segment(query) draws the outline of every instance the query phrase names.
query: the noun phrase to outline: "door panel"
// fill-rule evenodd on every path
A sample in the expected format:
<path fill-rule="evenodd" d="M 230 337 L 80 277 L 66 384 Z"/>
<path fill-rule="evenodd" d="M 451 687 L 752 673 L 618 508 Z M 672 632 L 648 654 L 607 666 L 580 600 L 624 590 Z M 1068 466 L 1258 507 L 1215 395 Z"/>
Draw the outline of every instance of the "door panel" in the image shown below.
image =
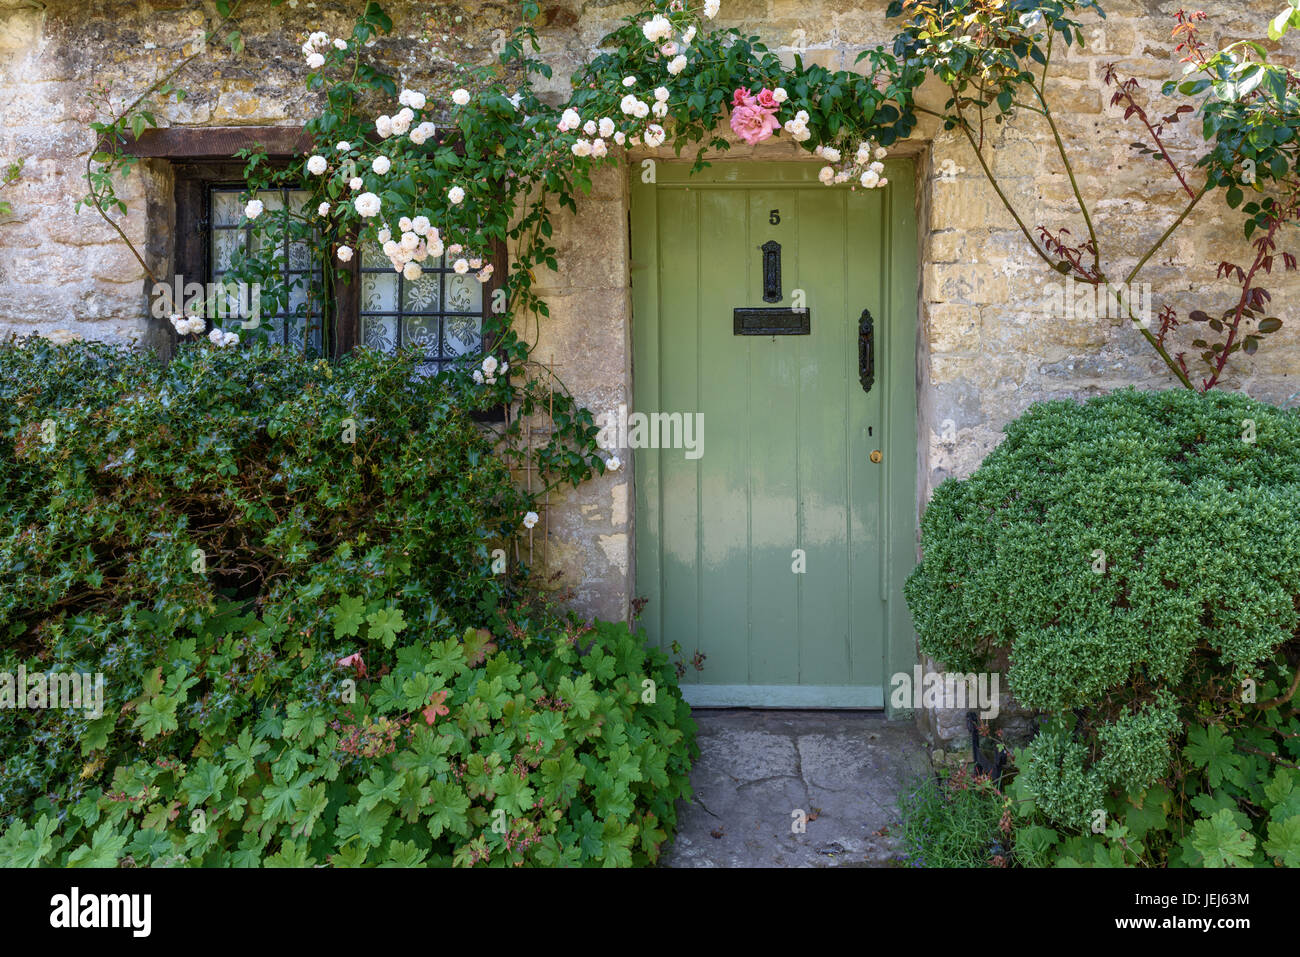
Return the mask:
<path fill-rule="evenodd" d="M 698 650 L 706 656 L 702 672 L 688 668 L 683 688 L 692 704 L 848 707 L 881 707 L 887 637 L 884 494 L 886 469 L 869 459 L 887 427 L 884 383 L 894 372 L 885 352 L 890 228 L 884 191 L 851 191 L 817 184 L 814 170 L 782 169 L 779 176 L 758 183 L 742 164 L 716 164 L 709 177 L 634 187 L 634 412 L 702 413 L 703 455 L 689 460 L 682 449 L 633 448 L 637 503 L 637 591 L 649 600 L 644 618 L 653 642 L 668 651 L 676 641 L 684 661 Z M 810 310 L 809 335 L 734 335 L 733 308 L 802 305 Z M 858 382 L 858 317 L 866 307 L 877 320 L 876 386 L 865 395 Z M 772 239 L 781 245 L 781 300 L 764 303 L 761 246 Z M 793 570 L 801 549 L 806 571 Z"/>

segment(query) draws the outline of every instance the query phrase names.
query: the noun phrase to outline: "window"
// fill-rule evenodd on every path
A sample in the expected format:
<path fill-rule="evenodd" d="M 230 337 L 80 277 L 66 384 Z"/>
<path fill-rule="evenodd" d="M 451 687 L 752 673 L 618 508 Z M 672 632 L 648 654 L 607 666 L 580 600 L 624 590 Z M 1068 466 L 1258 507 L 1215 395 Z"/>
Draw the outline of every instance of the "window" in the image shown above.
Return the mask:
<path fill-rule="evenodd" d="M 423 273 L 419 279 L 410 282 L 397 272 L 376 243 L 366 243 L 362 249 L 360 272 L 359 344 L 376 350 L 393 351 L 407 348 L 416 350 L 420 357 L 416 370 L 423 374 L 436 374 L 464 357 L 477 355 L 481 352 L 485 286 L 472 274 L 456 274 L 443 257 L 422 263 Z"/>
<path fill-rule="evenodd" d="M 281 299 L 269 316 L 264 308 L 259 318 L 259 326 L 275 343 L 317 354 L 324 352 L 324 281 L 320 261 L 312 261 L 310 247 L 302 243 L 289 243 L 286 239 L 276 253 L 278 285 L 282 285 Z M 230 267 L 233 254 L 240 248 L 257 254 L 259 242 L 266 241 L 246 225 L 242 227 L 245 189 L 240 183 L 209 186 L 207 192 L 207 282 L 220 282 Z M 286 208 L 305 209 L 311 195 L 307 191 L 274 189 L 259 191 L 253 197 L 263 202 L 267 213 Z"/>
<path fill-rule="evenodd" d="M 444 260 L 425 260 L 421 279 L 411 282 L 396 272 L 376 244 L 368 244 L 348 263 L 312 261 L 309 246 L 287 243 L 277 252 L 285 291 L 269 316 L 264 309 L 259 322 L 279 343 L 336 358 L 359 346 L 383 351 L 416 350 L 420 374 L 435 374 L 484 351 L 483 330 L 496 290 L 507 272 L 503 245 L 492 252 L 493 280 L 481 285 L 474 274 L 457 275 Z M 216 283 L 227 273 L 235 250 L 256 241 L 250 230 L 239 228 L 244 206 L 243 163 L 233 158 L 239 150 L 256 145 L 264 146 L 272 162 L 288 163 L 310 145 L 296 127 L 152 128 L 127 145 L 130 152 L 142 158 L 169 161 L 174 178 L 173 207 L 167 211 L 154 207 L 151 214 L 165 233 L 174 220 L 173 272 L 185 282 Z M 271 190 L 258 193 L 267 211 L 307 202 L 308 192 L 295 190 Z M 176 340 L 169 324 L 165 324 L 163 349 Z"/>

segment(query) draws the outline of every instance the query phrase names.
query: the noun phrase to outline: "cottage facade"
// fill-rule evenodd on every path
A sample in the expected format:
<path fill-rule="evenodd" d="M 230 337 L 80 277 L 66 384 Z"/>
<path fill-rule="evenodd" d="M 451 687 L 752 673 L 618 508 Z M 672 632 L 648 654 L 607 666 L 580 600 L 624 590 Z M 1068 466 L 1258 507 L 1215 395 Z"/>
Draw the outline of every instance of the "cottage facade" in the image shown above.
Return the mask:
<path fill-rule="evenodd" d="M 694 702 L 721 706 L 886 707 L 892 675 L 912 672 L 917 650 L 900 588 L 918 554 L 917 520 L 932 489 L 945 478 L 969 474 L 1000 439 L 1002 426 L 1037 400 L 1085 397 L 1125 386 L 1166 389 L 1176 383 L 1129 323 L 1052 280 L 995 194 L 963 138 L 927 121 L 889 155 L 887 188 L 862 192 L 817 183 L 819 162 L 782 137 L 732 149 L 697 177 L 668 149 L 635 151 L 599 175 L 576 215 L 561 216 L 559 271 L 538 276 L 551 310 L 535 352 L 588 409 L 611 416 L 625 466 L 551 500 L 530 544 L 534 561 L 559 571 L 585 613 L 622 619 L 641 597 L 653 641 L 707 654 L 703 671 L 687 673 Z M 168 147 L 149 150 L 119 192 L 131 208 L 120 224 L 160 275 L 174 276 L 199 230 L 213 271 L 231 147 L 276 126 L 287 151 L 312 106 L 298 49 L 307 31 L 345 32 L 358 8 L 335 0 L 249 8 L 240 55 L 197 49 L 211 12 L 175 0 L 0 0 L 0 160 L 25 159 L 22 178 L 2 194 L 14 211 L 0 221 L 0 333 L 72 334 L 166 348 L 168 324 L 150 316 L 144 270 L 94 210 L 75 211 L 97 112 L 93 88 L 128 97 L 181 55 L 200 54 L 177 80 L 191 95 L 163 117 Z M 1054 63 L 1056 111 L 1112 263 L 1127 268 L 1181 209 L 1170 176 L 1129 147 L 1139 132 L 1125 124 L 1102 79 L 1108 62 L 1152 92 L 1182 71 L 1171 35 L 1176 2 L 1110 3 L 1105 21 L 1087 15 L 1088 47 Z M 446 93 L 460 64 L 484 62 L 517 14 L 513 2 L 390 3 L 395 30 L 374 51 L 408 86 Z M 724 0 L 718 20 L 758 34 L 785 57 L 851 70 L 858 51 L 893 38 L 885 0 Z M 1137 308 L 1226 309 L 1232 288 L 1215 279 L 1217 263 L 1247 259 L 1238 215 L 1215 200 L 1204 204 L 1144 269 Z M 1025 114 L 992 135 L 991 165 L 1008 196 L 1031 226 L 1081 228 L 1047 125 Z M 538 32 L 555 73 L 549 93 L 561 100 L 569 74 L 633 5 L 617 1 L 544 3 Z M 1289 321 L 1255 356 L 1241 360 L 1223 385 L 1278 404 L 1296 403 L 1300 326 Z M 1260 37 L 1276 3 L 1207 3 L 1214 41 Z M 922 718 L 940 740 L 961 737 L 964 713 L 936 711 Z M 1268 284 L 1281 315 L 1300 281 L 1279 272 Z M 1200 143 L 1186 122 L 1169 135 L 1184 158 Z M 920 100 L 941 109 L 944 91 L 924 89 Z M 447 315 L 438 334 L 458 335 Z"/>

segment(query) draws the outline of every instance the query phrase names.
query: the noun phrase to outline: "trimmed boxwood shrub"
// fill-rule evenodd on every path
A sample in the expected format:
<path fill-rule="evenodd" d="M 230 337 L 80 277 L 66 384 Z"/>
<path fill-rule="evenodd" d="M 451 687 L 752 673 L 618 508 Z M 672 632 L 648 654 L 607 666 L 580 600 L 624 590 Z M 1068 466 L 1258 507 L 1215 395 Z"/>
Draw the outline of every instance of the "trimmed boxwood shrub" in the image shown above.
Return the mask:
<path fill-rule="evenodd" d="M 491 548 L 505 547 L 527 508 L 488 433 L 471 419 L 473 400 L 445 382 L 412 380 L 410 361 L 361 351 L 335 365 L 260 346 L 246 352 L 188 345 L 166 366 L 144 354 L 97 344 L 61 346 L 27 339 L 0 347 L 0 672 L 104 675 L 103 710 L 6 707 L 0 711 L 0 864 L 198 865 L 628 864 L 653 861 L 675 825 L 675 800 L 688 794 L 695 729 L 666 659 L 621 623 L 583 624 L 492 566 Z"/>
<path fill-rule="evenodd" d="M 985 668 L 1001 648 L 1009 654 L 1008 684 L 1021 704 L 1055 715 L 1020 755 L 1018 786 L 1051 821 L 1087 829 L 1109 794 L 1138 794 L 1170 774 L 1173 742 L 1187 723 L 1249 725 L 1256 708 L 1247 689 L 1258 687 L 1260 701 L 1279 688 L 1274 662 L 1293 667 L 1300 608 L 1300 417 L 1237 394 L 1122 391 L 1086 402 L 1055 401 L 1037 404 L 1006 429 L 1006 439 L 969 478 L 937 487 L 922 522 L 924 559 L 905 585 L 923 651 L 959 671 Z"/>

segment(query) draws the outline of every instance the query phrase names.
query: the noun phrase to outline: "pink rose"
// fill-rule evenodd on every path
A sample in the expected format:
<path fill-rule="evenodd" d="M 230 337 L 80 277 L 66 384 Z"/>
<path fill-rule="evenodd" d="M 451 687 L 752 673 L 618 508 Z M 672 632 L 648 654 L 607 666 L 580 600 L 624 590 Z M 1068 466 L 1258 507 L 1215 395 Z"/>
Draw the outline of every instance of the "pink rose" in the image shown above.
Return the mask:
<path fill-rule="evenodd" d="M 340 659 L 336 663 L 337 667 L 347 668 L 350 667 L 355 669 L 359 677 L 363 678 L 367 676 L 367 669 L 362 655 L 358 652 Z"/>
<path fill-rule="evenodd" d="M 769 137 L 780 126 L 772 113 L 756 105 L 740 105 L 731 110 L 730 125 L 734 133 L 747 144 L 754 145 Z"/>
<path fill-rule="evenodd" d="M 737 88 L 733 94 L 733 101 L 732 105 L 735 107 L 746 106 L 754 106 L 756 101 L 753 95 L 743 88 Z"/>
<path fill-rule="evenodd" d="M 770 89 L 765 88 L 760 91 L 757 97 L 757 105 L 766 110 L 774 112 L 779 109 L 779 105 Z"/>

